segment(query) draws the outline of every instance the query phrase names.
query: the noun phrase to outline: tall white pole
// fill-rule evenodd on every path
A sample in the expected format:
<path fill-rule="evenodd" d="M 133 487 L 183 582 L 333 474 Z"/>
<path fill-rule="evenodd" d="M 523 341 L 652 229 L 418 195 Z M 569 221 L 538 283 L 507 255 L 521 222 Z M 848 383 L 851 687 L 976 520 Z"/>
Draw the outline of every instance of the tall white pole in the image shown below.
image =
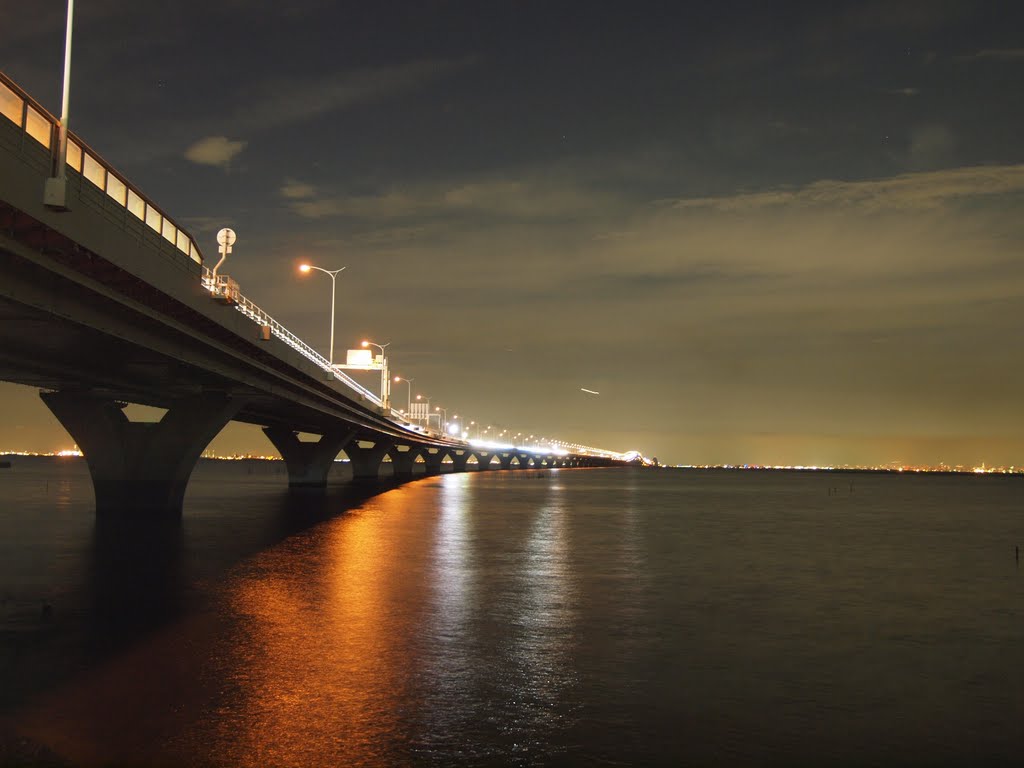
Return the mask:
<path fill-rule="evenodd" d="M 329 364 L 333 367 L 334 332 L 335 334 L 335 308 L 336 286 L 336 276 L 348 267 L 342 267 L 336 270 L 328 270 L 309 264 L 301 264 L 299 270 L 304 273 L 308 273 L 312 269 L 323 273 L 329 275 L 332 281 L 331 315 L 330 326 L 329 359 Z"/>
<path fill-rule="evenodd" d="M 407 408 L 406 413 L 408 418 L 411 414 L 411 383 L 415 380 L 402 377 L 396 377 L 396 381 L 399 380 L 407 382 Z"/>
<path fill-rule="evenodd" d="M 59 136 L 59 153 L 57 178 L 66 179 L 66 167 L 68 132 L 71 56 L 74 0 L 68 0 L 67 7 L 66 32 L 62 102 L 62 109 Z"/>
<path fill-rule="evenodd" d="M 73 16 L 73 0 L 67 0 L 67 11 L 63 86 L 62 97 L 62 112 L 59 125 L 56 167 L 52 169 L 52 175 L 45 180 L 43 195 L 44 205 L 58 211 L 68 211 L 66 190 L 67 182 L 66 169 L 69 115 L 70 74 Z"/>
<path fill-rule="evenodd" d="M 335 307 L 336 285 L 336 272 L 332 272 L 328 271 L 327 274 L 329 274 L 332 280 L 331 322 L 330 333 L 330 341 L 329 362 L 332 367 L 333 365 L 334 333 L 335 329 Z"/>

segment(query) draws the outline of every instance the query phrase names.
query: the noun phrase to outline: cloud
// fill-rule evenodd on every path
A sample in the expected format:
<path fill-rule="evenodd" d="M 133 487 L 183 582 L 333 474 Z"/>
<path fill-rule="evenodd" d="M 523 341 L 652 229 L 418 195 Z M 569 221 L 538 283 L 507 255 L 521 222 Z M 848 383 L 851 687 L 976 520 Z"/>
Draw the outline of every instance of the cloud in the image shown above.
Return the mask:
<path fill-rule="evenodd" d="M 544 219 L 590 215 L 613 204 L 613 197 L 564 180 L 548 178 L 533 178 L 528 176 L 518 179 L 488 179 L 459 182 L 417 185 L 387 190 L 375 195 L 339 196 L 295 201 L 291 209 L 302 218 L 315 219 L 335 217 L 353 217 L 365 219 L 395 219 L 412 217 L 478 214 L 499 218 L 522 219 Z"/>
<path fill-rule="evenodd" d="M 227 169 L 234 158 L 246 148 L 247 141 L 234 141 L 222 136 L 209 136 L 195 142 L 185 150 L 184 156 L 192 162 L 203 165 L 208 165 Z"/>
<path fill-rule="evenodd" d="M 944 165 L 952 155 L 955 143 L 953 135 L 949 128 L 943 125 L 932 124 L 918 127 L 911 132 L 911 138 L 909 150 L 909 163 L 911 168 L 922 170 Z"/>
<path fill-rule="evenodd" d="M 884 92 L 890 95 L 908 96 L 909 97 L 920 95 L 920 89 L 915 87 L 904 87 L 902 88 L 887 89 Z"/>
<path fill-rule="evenodd" d="M 162 126 L 157 138 L 150 132 L 141 131 L 127 132 L 121 137 L 119 157 L 124 161 L 139 160 L 147 161 L 179 152 L 182 145 L 189 146 L 188 160 L 224 167 L 224 151 L 235 145 L 220 134 L 229 126 L 231 131 L 255 141 L 282 128 L 305 124 L 320 117 L 415 90 L 471 64 L 474 58 L 456 59 L 422 59 L 385 67 L 372 67 L 291 78 L 277 76 L 261 80 L 248 87 L 237 90 L 230 89 L 215 101 L 206 102 L 206 111 L 196 109 Z M 155 98 L 153 93 L 143 91 L 147 98 Z M 220 147 L 213 139 L 221 139 Z"/>
<path fill-rule="evenodd" d="M 366 68 L 339 72 L 320 77 L 305 77 L 293 79 L 275 78 L 263 82 L 242 95 L 230 123 L 239 126 L 247 132 L 262 131 L 286 125 L 305 122 L 322 115 L 349 108 L 355 105 L 397 95 L 417 88 L 468 65 L 473 59 L 421 59 L 388 67 Z"/>
<path fill-rule="evenodd" d="M 292 179 L 288 179 L 282 186 L 280 190 L 281 195 L 287 199 L 298 200 L 309 198 L 315 196 L 315 187 L 309 184 Z"/>
<path fill-rule="evenodd" d="M 1024 48 L 1019 48 L 1015 49 L 986 49 L 979 51 L 968 58 L 984 60 L 1008 61 L 1024 61 Z"/>
<path fill-rule="evenodd" d="M 981 166 L 926 172 L 909 173 L 889 178 L 863 181 L 821 180 L 797 189 L 782 189 L 728 196 L 683 199 L 672 203 L 677 208 L 707 208 L 722 211 L 745 211 L 783 205 L 810 207 L 831 206 L 854 206 L 865 210 L 934 209 L 959 199 L 1024 191 L 1024 164 L 996 166 Z M 917 144 L 919 154 L 943 149 L 953 140 L 947 131 L 922 132 Z"/>

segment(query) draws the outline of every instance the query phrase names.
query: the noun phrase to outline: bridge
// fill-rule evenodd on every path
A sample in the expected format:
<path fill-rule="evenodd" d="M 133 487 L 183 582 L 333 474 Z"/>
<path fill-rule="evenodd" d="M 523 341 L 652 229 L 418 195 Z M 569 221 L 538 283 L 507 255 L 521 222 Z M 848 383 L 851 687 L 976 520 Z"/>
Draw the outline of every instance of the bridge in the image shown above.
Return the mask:
<path fill-rule="evenodd" d="M 285 461 L 290 487 L 325 487 L 329 470 L 341 451 L 349 458 L 354 479 L 376 479 L 386 459 L 398 480 L 450 470 L 621 466 L 639 457 L 577 445 L 521 446 L 467 441 L 415 424 L 330 362 L 243 295 L 232 281 L 208 268 L 194 236 L 80 139 L 69 133 L 66 164 L 66 206 L 45 205 L 43 187 L 57 173 L 59 120 L 0 72 L 0 379 L 40 388 L 43 401 L 80 447 L 91 472 L 98 514 L 180 514 L 189 476 L 208 443 L 232 420 L 259 425 Z M 131 422 L 124 413 L 129 402 L 167 410 L 159 422 Z"/>

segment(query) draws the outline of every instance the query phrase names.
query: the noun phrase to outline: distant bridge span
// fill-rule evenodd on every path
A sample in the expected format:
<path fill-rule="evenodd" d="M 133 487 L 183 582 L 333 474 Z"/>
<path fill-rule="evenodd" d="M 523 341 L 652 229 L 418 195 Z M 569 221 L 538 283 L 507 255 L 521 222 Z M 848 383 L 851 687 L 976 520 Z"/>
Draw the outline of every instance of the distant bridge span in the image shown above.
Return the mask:
<path fill-rule="evenodd" d="M 480 446 L 416 427 L 342 372 L 241 295 L 227 303 L 215 299 L 218 292 L 192 236 L 73 134 L 68 151 L 67 210 L 54 211 L 43 204 L 43 183 L 54 171 L 57 120 L 0 72 L 0 379 L 42 388 L 42 399 L 78 444 L 90 467 L 98 513 L 180 513 L 188 479 L 199 456 L 229 420 L 259 424 L 286 461 L 290 486 L 324 486 L 333 461 L 342 450 L 349 456 L 355 478 L 377 478 L 383 458 L 390 457 L 396 477 L 410 478 L 419 457 L 427 474 L 438 474 L 447 457 L 455 471 L 466 471 L 473 456 L 480 468 L 545 467 L 617 466 L 627 463 L 619 453 L 581 447 L 569 452 L 548 447 Z M 129 422 L 122 409 L 127 402 L 168 409 L 159 423 Z M 300 442 L 297 432 L 321 435 L 318 442 Z"/>

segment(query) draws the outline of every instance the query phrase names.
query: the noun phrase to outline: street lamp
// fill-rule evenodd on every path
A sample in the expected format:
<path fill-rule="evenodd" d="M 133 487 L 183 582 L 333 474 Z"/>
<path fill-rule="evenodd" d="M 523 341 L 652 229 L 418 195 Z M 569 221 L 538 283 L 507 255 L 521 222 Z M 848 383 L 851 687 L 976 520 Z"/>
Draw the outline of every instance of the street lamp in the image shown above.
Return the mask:
<path fill-rule="evenodd" d="M 408 394 L 407 401 L 407 415 L 411 410 L 411 384 L 415 379 L 406 378 L 398 376 L 395 376 L 393 380 L 396 383 L 403 381 L 407 383 Z"/>
<path fill-rule="evenodd" d="M 360 345 L 364 348 L 371 346 L 378 348 L 381 353 L 382 370 L 381 385 L 381 402 L 382 406 L 386 411 L 390 406 L 390 381 L 385 348 L 390 345 L 390 342 L 380 345 L 368 340 L 363 340 Z"/>
<path fill-rule="evenodd" d="M 71 55 L 74 0 L 67 0 L 66 29 L 62 97 L 62 112 L 60 120 L 55 174 L 46 180 L 44 187 L 44 205 L 57 210 L 67 210 L 66 179 L 66 165 L 68 136 Z"/>
<path fill-rule="evenodd" d="M 442 412 L 444 414 L 443 419 L 444 419 L 443 424 L 439 423 L 439 428 L 442 432 L 446 429 L 447 425 L 447 410 L 439 406 L 435 406 L 435 412 L 438 412 L 439 416 Z"/>
<path fill-rule="evenodd" d="M 336 275 L 348 267 L 343 267 L 336 270 L 328 270 L 305 263 L 299 266 L 300 273 L 308 273 L 312 270 L 316 270 L 330 276 L 332 281 L 331 317 L 330 326 L 330 343 L 329 362 L 332 367 L 333 365 L 334 333 L 335 325 L 335 315 Z"/>

